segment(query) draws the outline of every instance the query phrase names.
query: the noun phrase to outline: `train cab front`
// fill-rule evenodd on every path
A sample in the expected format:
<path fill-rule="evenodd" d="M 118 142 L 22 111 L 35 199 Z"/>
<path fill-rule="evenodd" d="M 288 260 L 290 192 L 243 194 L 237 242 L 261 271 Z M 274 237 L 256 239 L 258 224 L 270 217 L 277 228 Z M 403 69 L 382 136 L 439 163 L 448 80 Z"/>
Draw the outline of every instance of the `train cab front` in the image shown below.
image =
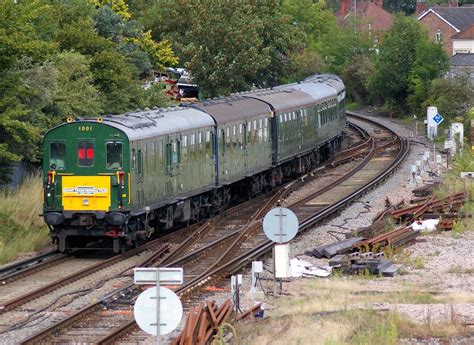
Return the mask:
<path fill-rule="evenodd" d="M 128 149 L 128 137 L 118 129 L 103 123 L 101 119 L 93 120 L 70 121 L 49 131 L 45 136 L 43 142 L 44 155 L 43 159 L 44 193 L 44 220 L 49 227 L 51 236 L 61 252 L 77 249 L 102 248 L 110 248 L 117 252 L 127 235 L 127 223 L 130 211 L 130 200 L 129 193 L 130 187 L 129 158 L 125 153 Z"/>

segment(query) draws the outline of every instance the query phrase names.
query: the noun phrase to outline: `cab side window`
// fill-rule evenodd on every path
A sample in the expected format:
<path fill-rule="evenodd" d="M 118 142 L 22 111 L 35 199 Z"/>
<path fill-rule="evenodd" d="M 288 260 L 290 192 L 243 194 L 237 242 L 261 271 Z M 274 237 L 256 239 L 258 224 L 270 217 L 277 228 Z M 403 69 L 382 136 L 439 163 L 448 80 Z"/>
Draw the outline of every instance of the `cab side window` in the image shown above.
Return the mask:
<path fill-rule="evenodd" d="M 65 165 L 66 147 L 65 143 L 57 142 L 53 142 L 51 143 L 50 144 L 50 156 L 49 165 L 52 170 L 63 170 L 65 169 Z"/>
<path fill-rule="evenodd" d="M 94 145 L 93 141 L 89 140 L 80 140 L 82 141 L 78 141 L 78 165 L 81 167 L 90 167 L 94 165 Z"/>
<path fill-rule="evenodd" d="M 123 156 L 122 143 L 118 142 L 110 142 L 106 143 L 106 168 L 112 170 L 117 170 L 122 168 L 123 164 Z"/>

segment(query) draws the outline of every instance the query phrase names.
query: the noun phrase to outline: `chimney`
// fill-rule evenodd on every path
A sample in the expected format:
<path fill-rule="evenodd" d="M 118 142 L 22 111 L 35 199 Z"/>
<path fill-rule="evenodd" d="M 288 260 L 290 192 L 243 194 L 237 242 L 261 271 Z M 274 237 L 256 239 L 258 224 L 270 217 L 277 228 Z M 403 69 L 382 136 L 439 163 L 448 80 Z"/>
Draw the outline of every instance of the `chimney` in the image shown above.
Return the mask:
<path fill-rule="evenodd" d="M 342 0 L 341 2 L 340 9 L 341 14 L 344 18 L 349 12 L 351 7 L 351 0 Z"/>
<path fill-rule="evenodd" d="M 426 4 L 425 0 L 417 0 L 416 3 L 416 13 L 417 17 L 419 15 L 426 10 L 427 7 Z"/>

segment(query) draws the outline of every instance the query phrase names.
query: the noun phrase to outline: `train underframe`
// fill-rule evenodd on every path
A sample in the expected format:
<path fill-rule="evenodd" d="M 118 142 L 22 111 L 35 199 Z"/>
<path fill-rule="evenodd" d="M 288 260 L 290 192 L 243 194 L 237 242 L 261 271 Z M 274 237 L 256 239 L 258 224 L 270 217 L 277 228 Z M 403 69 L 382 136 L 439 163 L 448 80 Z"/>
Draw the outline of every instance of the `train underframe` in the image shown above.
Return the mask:
<path fill-rule="evenodd" d="M 118 221 L 113 224 L 113 213 L 78 213 L 65 218 L 64 223 L 54 226 L 50 225 L 52 237 L 61 252 L 71 251 L 77 249 L 110 249 L 117 253 L 138 245 L 156 233 L 161 233 L 211 217 L 225 210 L 231 202 L 237 199 L 249 199 L 269 191 L 282 184 L 285 180 L 303 175 L 311 171 L 328 159 L 341 148 L 342 135 L 334 138 L 324 145 L 306 154 L 292 159 L 278 166 L 251 176 L 229 185 L 219 187 L 207 192 L 164 206 L 139 214 L 123 213 L 125 221 Z"/>

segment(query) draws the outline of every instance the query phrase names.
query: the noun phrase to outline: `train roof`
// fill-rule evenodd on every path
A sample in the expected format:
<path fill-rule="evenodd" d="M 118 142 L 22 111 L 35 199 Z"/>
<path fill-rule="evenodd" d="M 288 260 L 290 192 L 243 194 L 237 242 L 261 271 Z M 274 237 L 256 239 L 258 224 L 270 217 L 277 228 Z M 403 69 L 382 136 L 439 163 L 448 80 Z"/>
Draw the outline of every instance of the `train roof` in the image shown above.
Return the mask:
<path fill-rule="evenodd" d="M 201 103 L 190 104 L 189 106 L 204 111 L 213 117 L 218 125 L 221 124 L 237 121 L 260 115 L 266 114 L 270 115 L 271 111 L 269 105 L 256 99 L 248 98 L 235 95 L 228 97 L 205 101 Z"/>
<path fill-rule="evenodd" d="M 278 89 L 288 90 L 289 89 L 295 89 L 300 90 L 309 94 L 316 100 L 319 101 L 324 99 L 330 97 L 338 95 L 338 101 L 345 96 L 345 88 L 344 84 L 341 79 L 337 76 L 330 74 L 317 74 L 306 78 L 301 82 L 283 85 L 276 87 Z"/>
<path fill-rule="evenodd" d="M 328 85 L 332 87 L 336 90 L 338 94 L 346 89 L 343 82 L 341 78 L 335 75 L 329 74 L 317 74 L 312 76 L 311 76 L 304 79 L 303 83 L 308 83 L 312 82 L 315 83 L 319 83 Z"/>
<path fill-rule="evenodd" d="M 123 131 L 128 136 L 130 140 L 133 140 L 179 132 L 191 129 L 200 128 L 214 125 L 213 119 L 207 114 L 197 109 L 190 108 L 172 107 L 172 108 L 134 112 L 121 115 L 107 115 L 103 117 L 103 123 Z"/>
<path fill-rule="evenodd" d="M 292 89 L 282 90 L 274 89 L 272 90 L 258 90 L 254 92 L 245 93 L 244 96 L 247 97 L 251 97 L 265 102 L 271 105 L 276 112 L 289 110 L 306 105 L 310 104 L 315 103 L 315 100 L 307 93 Z"/>

